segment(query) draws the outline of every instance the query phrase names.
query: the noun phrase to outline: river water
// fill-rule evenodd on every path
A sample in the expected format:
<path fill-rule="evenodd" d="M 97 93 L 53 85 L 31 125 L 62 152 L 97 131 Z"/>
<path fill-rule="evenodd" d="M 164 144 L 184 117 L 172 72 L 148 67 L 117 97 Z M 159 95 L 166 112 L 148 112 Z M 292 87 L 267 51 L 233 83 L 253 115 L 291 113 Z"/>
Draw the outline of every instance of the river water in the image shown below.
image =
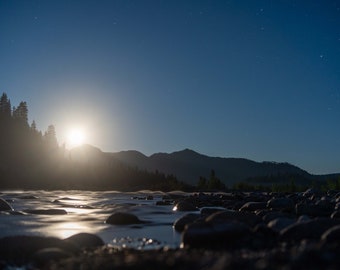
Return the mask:
<path fill-rule="evenodd" d="M 14 211 L 10 212 L 0 212 L 0 238 L 5 236 L 16 235 L 27 235 L 50 236 L 57 237 L 63 239 L 80 232 L 92 233 L 97 235 L 102 238 L 105 243 L 118 247 L 131 247 L 139 249 L 153 249 L 166 246 L 174 248 L 179 246 L 181 235 L 173 229 L 173 222 L 184 214 L 182 213 L 173 211 L 173 205 L 156 205 L 156 201 L 161 201 L 164 195 L 169 195 L 169 193 L 144 191 L 128 193 L 109 191 L 1 191 L 0 197 L 5 200 L 13 207 Z M 145 224 L 131 225 L 114 225 L 106 224 L 105 221 L 112 213 L 117 211 L 124 212 L 133 213 L 140 219 L 144 221 L 149 221 Z M 63 209 L 68 213 L 65 215 L 56 215 L 26 214 L 31 210 L 36 210 L 38 209 Z M 178 191 L 175 195 L 189 195 Z M 147 196 L 152 196 L 148 201 Z"/>

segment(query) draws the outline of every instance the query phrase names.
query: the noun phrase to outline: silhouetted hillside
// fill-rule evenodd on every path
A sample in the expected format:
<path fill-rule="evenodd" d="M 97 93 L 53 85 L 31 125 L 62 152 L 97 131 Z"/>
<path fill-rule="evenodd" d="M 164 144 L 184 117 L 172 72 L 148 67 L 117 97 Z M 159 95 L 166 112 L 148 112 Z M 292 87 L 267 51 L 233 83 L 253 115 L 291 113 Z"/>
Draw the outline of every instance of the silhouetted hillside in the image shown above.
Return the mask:
<path fill-rule="evenodd" d="M 287 163 L 267 162 L 257 162 L 242 158 L 231 158 L 211 157 L 203 155 L 189 149 L 180 151 L 169 154 L 165 153 L 158 153 L 147 157 L 140 153 L 135 151 L 125 151 L 112 154 L 112 156 L 131 166 L 133 166 L 151 171 L 159 170 L 167 174 L 174 174 L 179 179 L 193 185 L 197 184 L 199 177 L 208 177 L 211 171 L 214 170 L 216 174 L 223 182 L 229 186 L 237 182 L 264 177 L 272 176 L 276 177 L 288 175 L 298 176 L 303 180 L 308 179 L 312 180 L 314 176 L 296 166 Z"/>

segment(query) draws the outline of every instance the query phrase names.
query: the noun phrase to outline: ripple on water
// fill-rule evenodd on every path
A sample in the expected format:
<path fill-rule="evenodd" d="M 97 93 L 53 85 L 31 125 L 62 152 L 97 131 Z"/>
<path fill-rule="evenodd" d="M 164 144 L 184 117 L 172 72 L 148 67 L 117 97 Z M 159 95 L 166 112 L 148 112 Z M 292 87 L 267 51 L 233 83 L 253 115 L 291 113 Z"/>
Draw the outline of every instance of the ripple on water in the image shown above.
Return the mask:
<path fill-rule="evenodd" d="M 100 192 L 92 191 L 43 191 L 2 191 L 1 198 L 8 200 L 15 211 L 19 213 L 27 208 L 33 212 L 39 209 L 60 209 L 65 210 L 68 214 L 59 216 L 49 215 L 32 214 L 18 215 L 8 215 L 8 212 L 0 214 L 0 237 L 12 235 L 28 235 L 51 236 L 62 238 L 66 238 L 74 234 L 84 232 L 97 234 L 108 244 L 112 244 L 115 238 L 115 245 L 123 244 L 127 246 L 131 245 L 138 248 L 154 248 L 167 245 L 175 247 L 179 246 L 180 236 L 172 227 L 173 222 L 181 215 L 172 211 L 172 206 L 157 206 L 156 202 L 161 200 L 167 193 L 145 191 L 124 193 L 113 191 Z M 149 222 L 140 226 L 118 226 L 105 224 L 105 220 L 114 212 L 119 210 L 137 215 L 141 219 Z M 170 195 L 183 196 L 188 195 L 182 192 L 178 193 L 176 192 Z M 149 198 L 149 200 L 133 199 L 135 198 Z"/>

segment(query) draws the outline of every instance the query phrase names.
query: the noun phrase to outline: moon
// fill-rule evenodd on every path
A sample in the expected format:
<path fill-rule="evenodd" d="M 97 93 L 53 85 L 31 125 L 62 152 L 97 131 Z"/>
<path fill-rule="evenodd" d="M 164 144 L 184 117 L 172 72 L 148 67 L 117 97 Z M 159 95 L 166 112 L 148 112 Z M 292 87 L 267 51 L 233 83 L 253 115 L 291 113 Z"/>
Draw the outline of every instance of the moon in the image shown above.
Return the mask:
<path fill-rule="evenodd" d="M 67 139 L 67 143 L 68 147 L 72 147 L 71 148 L 79 146 L 85 143 L 86 135 L 83 129 L 79 128 L 73 128 L 68 132 Z"/>

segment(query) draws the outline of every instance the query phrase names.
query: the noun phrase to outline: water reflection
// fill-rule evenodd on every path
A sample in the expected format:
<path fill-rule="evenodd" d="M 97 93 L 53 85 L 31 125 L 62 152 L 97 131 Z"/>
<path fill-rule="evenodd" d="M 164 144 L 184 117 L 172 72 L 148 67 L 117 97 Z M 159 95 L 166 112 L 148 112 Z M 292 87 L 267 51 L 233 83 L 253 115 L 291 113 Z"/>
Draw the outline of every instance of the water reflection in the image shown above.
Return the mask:
<path fill-rule="evenodd" d="M 8 213 L 0 214 L 0 237 L 15 235 L 30 235 L 51 236 L 63 239 L 71 236 L 75 234 L 84 232 L 96 234 L 103 239 L 105 243 L 124 246 L 134 245 L 138 248 L 155 248 L 159 246 L 171 246 L 175 247 L 179 246 L 180 238 L 180 234 L 174 231 L 172 227 L 173 222 L 183 214 L 179 212 L 172 211 L 172 206 L 159 206 L 155 203 L 162 199 L 162 194 L 152 193 L 153 200 L 138 200 L 133 197 L 144 195 L 146 196 L 151 194 L 131 193 L 105 192 L 77 191 L 67 191 L 63 192 L 55 191 L 26 191 L 24 200 L 22 192 L 10 191 L 3 191 L 1 197 L 9 201 L 16 212 L 23 214 L 17 215 L 11 215 Z M 139 226 L 113 226 L 104 222 L 114 211 L 121 211 L 134 214 L 142 220 L 149 222 Z M 25 212 L 25 210 L 37 210 L 44 209 L 49 210 L 62 209 L 66 211 L 67 215 L 41 214 Z"/>
<path fill-rule="evenodd" d="M 53 233 L 55 237 L 61 238 L 63 239 L 71 236 L 75 234 L 83 232 L 94 233 L 94 230 L 87 224 L 83 222 L 65 222 L 54 225 L 48 227 L 50 228 L 46 228 L 46 230 Z"/>

